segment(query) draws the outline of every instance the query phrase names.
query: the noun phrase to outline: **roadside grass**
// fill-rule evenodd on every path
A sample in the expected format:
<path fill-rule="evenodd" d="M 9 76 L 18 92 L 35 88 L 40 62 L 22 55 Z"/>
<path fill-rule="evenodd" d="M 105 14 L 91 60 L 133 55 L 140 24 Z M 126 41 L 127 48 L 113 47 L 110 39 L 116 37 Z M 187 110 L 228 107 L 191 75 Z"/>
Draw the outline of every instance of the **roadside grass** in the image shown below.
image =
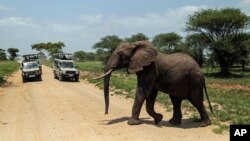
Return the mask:
<path fill-rule="evenodd" d="M 43 62 L 43 65 L 47 66 L 51 68 L 53 67 L 53 62 L 48 60 L 47 60 Z"/>
<path fill-rule="evenodd" d="M 224 84 L 233 85 L 235 84 L 250 87 L 250 72 L 232 71 L 234 75 L 231 77 L 216 77 L 214 74 L 218 73 L 218 69 L 212 72 L 206 71 L 210 68 L 202 68 L 204 75 L 205 73 L 207 87 L 209 96 L 212 103 L 214 113 L 210 113 L 205 95 L 204 97 L 205 101 L 204 102 L 209 115 L 212 121 L 213 125 L 217 125 L 212 131 L 219 134 L 229 131 L 229 124 L 250 124 L 250 90 L 238 89 L 233 87 L 225 88 L 217 87 L 215 88 L 210 85 L 214 83 L 219 84 Z M 120 71 L 115 71 L 112 75 L 110 82 L 110 88 L 113 94 L 123 95 L 128 98 L 135 98 L 135 90 L 137 82 L 135 75 L 129 75 L 123 70 Z M 80 70 L 84 72 L 82 75 L 82 79 L 94 84 L 103 89 L 103 80 L 93 80 L 93 78 L 98 76 L 103 73 L 103 65 L 99 62 L 78 62 L 77 65 Z M 183 114 L 187 115 L 195 122 L 199 121 L 199 115 L 197 110 L 186 99 L 182 103 Z M 159 92 L 157 97 L 157 101 L 165 107 L 167 112 L 173 110 L 171 102 L 169 96 L 163 93 Z"/>
<path fill-rule="evenodd" d="M 7 76 L 13 72 L 18 70 L 20 66 L 20 64 L 18 62 L 14 61 L 0 61 L 0 86 L 6 81 L 5 78 Z"/>
<path fill-rule="evenodd" d="M 84 62 L 76 62 L 76 66 L 77 66 L 79 70 L 84 71 L 95 72 L 99 73 L 103 72 L 103 66 L 101 62 L 99 61 L 88 61 Z"/>

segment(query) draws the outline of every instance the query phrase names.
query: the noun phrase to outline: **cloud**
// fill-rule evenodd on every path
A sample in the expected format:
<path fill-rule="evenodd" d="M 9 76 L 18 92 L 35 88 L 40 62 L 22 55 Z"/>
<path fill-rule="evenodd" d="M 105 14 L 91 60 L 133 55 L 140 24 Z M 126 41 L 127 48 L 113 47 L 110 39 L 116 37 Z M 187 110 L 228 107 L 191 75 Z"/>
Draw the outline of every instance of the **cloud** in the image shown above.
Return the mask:
<path fill-rule="evenodd" d="M 88 23 L 96 23 L 100 22 L 103 18 L 104 17 L 100 14 L 96 15 L 90 15 L 82 14 L 84 15 L 80 15 L 80 19 Z"/>
<path fill-rule="evenodd" d="M 15 9 L 9 7 L 3 6 L 5 5 L 0 5 L 0 11 L 15 11 Z"/>
<path fill-rule="evenodd" d="M 244 12 L 248 15 L 250 15 L 250 7 L 249 9 L 250 5 L 250 0 L 240 0 L 239 4 L 238 2 L 238 7 Z"/>
<path fill-rule="evenodd" d="M 123 16 L 112 14 L 114 15 L 104 15 L 99 14 L 91 15 L 83 14 L 77 17 L 79 21 L 75 21 L 74 23 L 51 21 L 50 22 L 37 19 L 37 20 L 27 17 L 12 17 L 0 19 L 0 38 L 1 46 L 10 47 L 8 46 L 19 47 L 23 53 L 30 53 L 30 45 L 35 43 L 42 42 L 56 42 L 61 41 L 65 43 L 67 47 L 63 50 L 66 52 L 73 52 L 79 50 L 92 51 L 91 47 L 102 37 L 115 34 L 121 37 L 128 37 L 134 34 L 141 32 L 145 34 L 150 37 L 160 33 L 173 32 L 179 33 L 185 31 L 181 29 L 184 27 L 189 15 L 203 8 L 208 8 L 205 6 L 186 6 L 173 9 L 169 9 L 162 13 L 150 12 L 152 13 L 146 13 L 139 16 Z"/>
<path fill-rule="evenodd" d="M 33 21 L 33 19 L 31 18 L 15 17 L 10 17 L 8 18 L 0 19 L 0 26 L 26 26 L 33 27 L 37 26 Z"/>
<path fill-rule="evenodd" d="M 55 23 L 51 23 L 46 26 L 54 31 L 59 32 L 74 32 L 82 30 L 83 27 L 79 25 L 71 25 L 61 24 Z"/>
<path fill-rule="evenodd" d="M 108 18 L 99 18 L 99 20 L 98 21 L 103 23 L 103 29 L 108 29 L 114 31 L 127 31 L 134 32 L 133 34 L 144 31 L 149 32 L 170 32 L 174 31 L 177 32 L 181 32 L 182 28 L 184 28 L 186 22 L 188 18 L 188 16 L 201 9 L 208 8 L 205 6 L 186 6 L 175 9 L 170 9 L 168 10 L 164 13 L 147 13 L 141 16 L 131 16 L 123 17 L 116 15 L 111 15 L 106 17 Z M 102 17 L 104 16 L 100 16 L 98 17 Z"/>
<path fill-rule="evenodd" d="M 239 5 L 244 6 L 250 6 L 250 0 L 240 0 Z"/>

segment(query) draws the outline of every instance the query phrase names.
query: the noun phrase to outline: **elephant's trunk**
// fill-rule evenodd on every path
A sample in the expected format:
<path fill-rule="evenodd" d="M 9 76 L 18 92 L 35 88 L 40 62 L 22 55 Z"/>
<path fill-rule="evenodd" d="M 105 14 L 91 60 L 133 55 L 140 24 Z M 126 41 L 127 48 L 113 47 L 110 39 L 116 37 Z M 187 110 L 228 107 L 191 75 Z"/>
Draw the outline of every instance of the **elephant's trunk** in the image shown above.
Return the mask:
<path fill-rule="evenodd" d="M 109 102 L 109 85 L 111 74 L 113 72 L 111 72 L 105 76 L 104 79 L 104 92 L 105 106 L 105 114 L 108 114 Z M 105 68 L 105 73 L 106 73 L 111 70 L 106 70 Z"/>

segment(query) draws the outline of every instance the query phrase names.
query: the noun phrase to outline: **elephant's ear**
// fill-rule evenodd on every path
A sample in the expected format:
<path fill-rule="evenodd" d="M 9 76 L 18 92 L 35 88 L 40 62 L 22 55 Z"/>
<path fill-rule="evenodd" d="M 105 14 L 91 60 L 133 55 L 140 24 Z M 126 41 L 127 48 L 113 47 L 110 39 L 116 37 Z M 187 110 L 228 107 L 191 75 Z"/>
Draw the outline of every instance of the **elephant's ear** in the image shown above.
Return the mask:
<path fill-rule="evenodd" d="M 143 70 L 143 66 L 146 66 L 151 64 L 155 59 L 157 55 L 157 51 L 156 51 L 154 46 L 150 43 L 147 41 L 140 41 L 132 43 L 132 45 L 134 48 L 134 53 L 131 58 L 130 61 L 129 67 L 128 68 L 128 72 L 131 73 L 135 73 L 139 71 Z"/>

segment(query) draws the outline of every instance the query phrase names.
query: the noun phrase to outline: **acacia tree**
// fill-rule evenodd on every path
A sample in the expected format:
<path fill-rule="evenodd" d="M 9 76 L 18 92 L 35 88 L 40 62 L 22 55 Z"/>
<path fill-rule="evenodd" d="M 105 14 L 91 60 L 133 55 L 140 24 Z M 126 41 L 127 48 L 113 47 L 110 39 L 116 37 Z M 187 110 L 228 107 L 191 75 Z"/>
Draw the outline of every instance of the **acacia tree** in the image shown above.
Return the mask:
<path fill-rule="evenodd" d="M 149 36 L 148 38 L 145 34 L 141 33 L 137 33 L 137 34 L 131 36 L 131 37 L 123 39 L 127 42 L 133 42 L 138 41 L 149 40 Z"/>
<path fill-rule="evenodd" d="M 40 52 L 40 53 L 44 50 L 48 52 L 51 57 L 53 57 L 51 56 L 55 53 L 62 52 L 62 48 L 66 46 L 65 45 L 64 43 L 59 41 L 60 42 L 54 43 L 49 42 L 45 43 L 39 43 L 31 45 L 31 48 L 36 50 Z"/>
<path fill-rule="evenodd" d="M 7 50 L 10 55 L 9 58 L 10 60 L 14 60 L 18 55 L 17 52 L 19 52 L 19 49 L 15 48 L 8 48 L 8 50 Z"/>
<path fill-rule="evenodd" d="M 243 72 L 244 71 L 246 71 L 246 67 L 245 67 L 248 62 L 249 62 L 250 48 L 250 33 L 246 34 L 248 33 L 242 33 L 244 34 L 240 34 L 237 38 L 236 37 L 234 42 L 236 47 L 237 45 L 239 49 L 240 48 L 239 52 L 234 55 L 237 57 L 234 57 L 238 60 L 235 60 L 236 62 L 241 64 Z"/>
<path fill-rule="evenodd" d="M 73 53 L 73 57 L 78 61 L 85 61 L 86 59 L 86 52 L 82 51 L 77 51 Z"/>
<path fill-rule="evenodd" d="M 5 50 L 0 48 L 0 62 L 2 60 L 6 60 L 7 59 L 6 55 Z"/>
<path fill-rule="evenodd" d="M 228 76 L 230 66 L 233 62 L 235 60 L 236 54 L 240 52 L 240 48 L 235 42 L 239 35 L 243 33 L 247 29 L 250 24 L 250 17 L 240 11 L 240 9 L 228 8 L 223 9 L 208 9 L 199 11 L 190 16 L 186 24 L 186 30 L 190 32 L 200 33 L 201 34 L 208 39 L 210 44 L 209 48 L 215 55 L 218 60 L 221 69 L 221 73 Z"/>
<path fill-rule="evenodd" d="M 205 48 L 208 48 L 209 44 L 209 41 L 204 35 L 197 33 L 193 34 L 191 34 L 186 36 L 185 41 L 186 45 L 190 47 L 190 55 L 196 60 L 200 67 L 204 62 L 204 53 L 203 53 Z"/>
<path fill-rule="evenodd" d="M 153 41 L 152 41 L 153 43 L 159 50 L 160 51 L 164 53 L 171 53 L 175 52 L 176 47 L 180 45 L 181 43 L 181 41 L 182 37 L 176 33 L 172 32 L 170 33 L 165 33 L 159 34 L 153 37 Z"/>
<path fill-rule="evenodd" d="M 108 35 L 106 36 L 102 38 L 101 37 L 101 41 L 94 44 L 93 48 L 97 50 L 96 52 L 99 57 L 99 59 L 103 61 L 103 63 L 106 63 L 107 60 L 112 53 L 115 49 L 123 40 L 121 39 L 116 35 Z"/>

